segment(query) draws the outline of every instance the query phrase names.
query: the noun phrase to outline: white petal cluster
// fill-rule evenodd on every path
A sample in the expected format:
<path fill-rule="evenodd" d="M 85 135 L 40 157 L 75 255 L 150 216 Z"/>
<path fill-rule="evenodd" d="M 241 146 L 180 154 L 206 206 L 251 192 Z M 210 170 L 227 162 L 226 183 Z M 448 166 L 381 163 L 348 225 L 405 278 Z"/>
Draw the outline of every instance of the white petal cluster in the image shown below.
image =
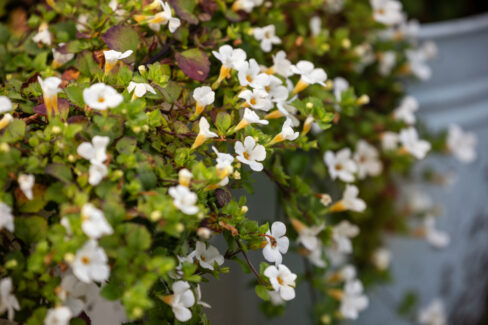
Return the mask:
<path fill-rule="evenodd" d="M 202 86 L 194 89 L 193 93 L 193 97 L 196 102 L 203 107 L 213 104 L 215 99 L 215 94 L 214 92 L 210 87 L 206 86 Z"/>
<path fill-rule="evenodd" d="M 179 186 L 169 188 L 168 192 L 173 199 L 173 202 L 176 208 L 177 208 L 184 213 L 189 215 L 193 215 L 198 212 L 198 208 L 196 205 L 198 199 L 197 195 L 189 190 L 187 186 L 177 185 Z"/>
<path fill-rule="evenodd" d="M 388 76 L 397 63 L 396 59 L 396 55 L 394 51 L 384 51 L 379 57 L 379 64 L 378 69 L 379 73 L 383 76 Z"/>
<path fill-rule="evenodd" d="M 64 306 L 61 306 L 51 309 L 48 310 L 46 317 L 44 320 L 44 325 L 67 325 L 69 324 L 72 317 L 74 316 L 69 308 Z"/>
<path fill-rule="evenodd" d="M 369 176 L 378 176 L 382 172 L 383 168 L 382 162 L 379 158 L 379 154 L 376 148 L 365 141 L 361 139 L 357 143 L 356 147 L 356 151 L 354 155 L 354 160 L 357 166 L 358 176 L 359 179 L 363 179 Z"/>
<path fill-rule="evenodd" d="M 43 43 L 49 46 L 51 46 L 52 40 L 51 35 L 49 31 L 48 24 L 44 22 L 39 26 L 38 31 L 38 32 L 32 39 L 33 41 L 37 43 Z"/>
<path fill-rule="evenodd" d="M 270 262 L 274 262 L 276 265 L 280 265 L 282 262 L 282 254 L 286 254 L 288 250 L 289 244 L 289 240 L 286 236 L 286 227 L 284 223 L 277 221 L 272 224 L 271 230 L 267 232 L 265 237 L 267 242 L 265 247 L 263 249 L 263 255 L 266 260 Z"/>
<path fill-rule="evenodd" d="M 133 97 L 138 98 L 142 97 L 148 92 L 153 93 L 151 94 L 156 94 L 155 90 L 150 84 L 146 83 L 138 83 L 131 81 L 127 88 L 127 90 L 130 94 L 133 90 L 134 92 Z"/>
<path fill-rule="evenodd" d="M 214 265 L 216 264 L 220 266 L 224 263 L 224 256 L 219 253 L 218 249 L 214 246 L 210 245 L 207 248 L 205 243 L 197 240 L 196 248 L 190 255 L 194 257 L 198 260 L 200 266 L 206 269 L 214 270 Z"/>
<path fill-rule="evenodd" d="M 457 125 L 454 124 L 449 126 L 447 140 L 447 146 L 450 152 L 459 160 L 464 163 L 469 163 L 473 162 L 476 158 L 477 154 L 476 152 L 477 138 L 475 134 L 470 132 L 465 132 Z"/>
<path fill-rule="evenodd" d="M 55 67 L 59 67 L 68 62 L 74 58 L 74 53 L 64 53 L 60 51 L 58 51 L 54 48 L 52 49 L 53 59 L 53 63 Z M 59 46 L 64 46 L 64 43 L 60 43 Z"/>
<path fill-rule="evenodd" d="M 264 275 L 269 278 L 271 284 L 276 293 L 279 293 L 280 298 L 285 301 L 291 300 L 295 298 L 295 281 L 298 275 L 292 273 L 285 265 L 281 264 L 276 266 L 272 265 L 267 267 L 264 272 Z"/>
<path fill-rule="evenodd" d="M 402 101 L 399 106 L 394 110 L 393 115 L 396 120 L 404 121 L 407 125 L 413 125 L 416 120 L 415 112 L 418 110 L 419 106 L 418 101 L 414 97 L 410 96 L 406 96 Z"/>
<path fill-rule="evenodd" d="M 402 130 L 399 135 L 399 139 L 403 149 L 418 159 L 423 159 L 431 148 L 431 144 L 427 141 L 419 139 L 417 131 L 412 127 Z"/>
<path fill-rule="evenodd" d="M 113 64 L 117 63 L 120 60 L 122 60 L 132 55 L 133 51 L 132 50 L 128 50 L 124 52 L 121 52 L 113 50 L 105 50 L 104 52 L 103 50 L 105 61 L 105 62 L 109 62 Z"/>
<path fill-rule="evenodd" d="M 355 225 L 352 224 L 345 220 L 342 220 L 338 225 L 334 226 L 332 236 L 333 241 L 335 245 L 336 250 L 341 253 L 345 253 L 348 254 L 352 252 L 352 243 L 350 239 L 358 235 L 359 233 L 359 228 Z"/>
<path fill-rule="evenodd" d="M 264 0 L 236 0 L 231 8 L 235 11 L 242 10 L 248 13 L 251 13 L 254 8 L 258 6 L 261 6 Z"/>
<path fill-rule="evenodd" d="M 38 81 L 40 85 L 43 92 L 43 95 L 49 97 L 56 96 L 61 90 L 59 87 L 62 81 L 60 78 L 56 77 L 49 77 L 43 80 L 39 75 L 38 77 Z"/>
<path fill-rule="evenodd" d="M 12 294 L 13 289 L 12 280 L 9 276 L 0 280 L 0 316 L 7 311 L 7 315 L 9 320 L 13 321 L 15 315 L 15 311 L 19 311 L 20 307 L 17 299 L 14 294 Z"/>
<path fill-rule="evenodd" d="M 73 315 L 79 315 L 84 309 L 87 304 L 87 300 L 90 287 L 90 284 L 82 282 L 75 276 L 71 272 L 67 272 L 69 273 L 64 274 L 60 285 L 56 291 L 56 295 L 60 298 L 64 306 L 68 307 Z"/>
<path fill-rule="evenodd" d="M 350 185 L 348 184 L 343 194 L 343 197 L 341 201 L 344 206 L 347 210 L 358 212 L 362 212 L 366 209 L 366 205 L 365 201 L 359 198 L 358 197 L 359 192 L 358 188 L 354 185 Z"/>
<path fill-rule="evenodd" d="M 108 264 L 108 259 L 104 251 L 98 244 L 96 240 L 91 239 L 86 242 L 82 248 L 77 251 L 74 259 L 71 264 L 74 275 L 81 281 L 86 283 L 90 283 L 94 281 L 99 282 L 105 281 L 109 278 L 110 270 Z"/>
<path fill-rule="evenodd" d="M 261 72 L 261 68 L 260 67 L 255 59 L 251 59 L 248 61 L 244 61 L 238 68 L 238 79 L 241 86 L 251 86 L 252 88 L 263 89 L 269 83 L 270 75 Z"/>
<path fill-rule="evenodd" d="M 346 282 L 344 288 L 344 295 L 341 301 L 340 310 L 341 314 L 346 318 L 351 319 L 357 319 L 359 312 L 367 308 L 369 304 L 369 298 L 363 294 L 364 290 L 362 284 L 359 280 L 355 279 L 356 280 L 348 281 Z"/>
<path fill-rule="evenodd" d="M 342 93 L 347 90 L 348 90 L 350 86 L 349 82 L 345 79 L 341 77 L 337 77 L 333 79 L 334 91 L 334 96 L 338 104 L 342 101 Z"/>
<path fill-rule="evenodd" d="M 260 43 L 261 49 L 265 52 L 270 52 L 272 48 L 273 44 L 279 44 L 281 43 L 281 39 L 275 35 L 275 26 L 273 25 L 269 25 L 261 28 L 254 28 L 253 31 L 254 36 Z"/>
<path fill-rule="evenodd" d="M 444 231 L 438 230 L 435 226 L 436 221 L 434 216 L 427 215 L 424 220 L 424 224 L 425 236 L 428 243 L 437 248 L 443 248 L 449 245 L 450 241 L 450 237 L 448 233 Z"/>
<path fill-rule="evenodd" d="M 13 218 L 11 207 L 6 204 L 2 202 L 0 202 L 0 230 L 4 229 L 4 228 L 11 232 L 14 232 L 14 216 Z"/>
<path fill-rule="evenodd" d="M 317 84 L 321 84 L 319 85 L 325 86 L 325 82 L 327 78 L 326 72 L 321 68 L 315 68 L 313 64 L 308 61 L 302 60 L 292 67 L 292 71 L 296 74 L 300 75 L 301 79 L 308 85 Z"/>
<path fill-rule="evenodd" d="M 324 160 L 328 168 L 330 176 L 334 180 L 337 178 L 345 182 L 353 182 L 355 178 L 354 174 L 358 171 L 358 167 L 354 161 L 351 156 L 351 150 L 348 148 L 343 148 L 335 154 L 335 153 L 331 151 L 327 151 L 324 155 Z"/>
<path fill-rule="evenodd" d="M 373 252 L 372 260 L 375 266 L 380 270 L 387 270 L 391 262 L 392 256 L 392 254 L 390 250 L 384 247 L 379 247 L 381 248 L 376 249 L 374 253 Z"/>
<path fill-rule="evenodd" d="M 85 234 L 89 237 L 93 239 L 97 239 L 104 235 L 109 235 L 113 233 L 113 229 L 107 221 L 102 211 L 98 209 L 91 203 L 87 203 L 83 205 L 81 212 L 82 228 Z"/>
<path fill-rule="evenodd" d="M 165 301 L 171 306 L 176 319 L 182 322 L 185 322 L 191 319 L 192 313 L 190 309 L 195 303 L 195 297 L 188 282 L 184 281 L 176 281 L 172 286 L 173 291 L 173 295 L 165 297 Z"/>
<path fill-rule="evenodd" d="M 91 108 L 97 110 L 105 110 L 109 108 L 114 108 L 121 104 L 123 100 L 123 96 L 117 92 L 114 88 L 103 83 L 97 83 L 83 90 L 83 98 L 86 104 Z"/>
<path fill-rule="evenodd" d="M 373 9 L 373 16 L 376 21 L 385 25 L 389 26 L 393 25 L 398 24 L 405 20 L 405 16 L 402 11 L 402 4 L 397 0 L 370 0 L 370 3 Z"/>
<path fill-rule="evenodd" d="M 292 75 L 293 75 L 293 66 L 291 62 L 287 59 L 286 54 L 282 49 L 281 51 L 277 52 L 273 57 L 273 63 L 272 70 L 279 75 L 286 78 Z"/>
<path fill-rule="evenodd" d="M 0 96 L 0 114 L 7 113 L 11 111 L 12 109 L 12 103 L 8 97 L 4 96 Z"/>
<path fill-rule="evenodd" d="M 107 158 L 106 149 L 110 140 L 109 137 L 101 136 L 93 136 L 92 143 L 86 142 L 83 143 L 78 146 L 77 151 L 80 156 L 90 161 L 91 164 L 89 170 L 89 178 L 88 183 L 94 186 L 99 184 L 102 179 L 106 176 L 108 172 L 107 168 L 104 163 Z"/>
<path fill-rule="evenodd" d="M 166 2 L 159 0 L 160 5 L 163 11 L 159 12 L 153 16 L 147 18 L 149 28 L 157 32 L 161 31 L 161 26 L 167 25 L 171 33 L 173 33 L 180 27 L 181 23 L 180 19 L 176 17 L 173 17 L 172 11 L 170 5 Z"/>
<path fill-rule="evenodd" d="M 23 173 L 19 174 L 18 179 L 19 186 L 21 190 L 28 199 L 31 200 L 33 199 L 33 187 L 35 183 L 35 179 L 34 175 L 30 174 L 21 174 Z"/>
<path fill-rule="evenodd" d="M 238 97 L 245 100 L 246 104 L 252 108 L 257 110 L 268 111 L 273 108 L 273 104 L 267 92 L 263 89 L 254 89 L 252 90 L 246 89 L 239 94 Z"/>
<path fill-rule="evenodd" d="M 418 320 L 419 324 L 426 325 L 447 325 L 447 318 L 444 304 L 442 300 L 438 299 L 434 299 L 431 303 L 419 312 L 418 316 Z"/>
<path fill-rule="evenodd" d="M 237 69 L 245 62 L 247 56 L 245 52 L 241 49 L 234 49 L 229 45 L 224 45 L 219 48 L 219 51 L 212 51 L 213 55 L 220 61 L 221 61 L 222 65 L 228 68 L 232 68 Z"/>
<path fill-rule="evenodd" d="M 245 164 L 249 165 L 250 168 L 255 171 L 261 171 L 263 168 L 263 164 L 259 161 L 264 161 L 266 157 L 266 151 L 264 146 L 256 143 L 253 137 L 248 136 L 244 139 L 244 143 L 237 141 L 234 148 L 237 155 L 237 160 Z"/>

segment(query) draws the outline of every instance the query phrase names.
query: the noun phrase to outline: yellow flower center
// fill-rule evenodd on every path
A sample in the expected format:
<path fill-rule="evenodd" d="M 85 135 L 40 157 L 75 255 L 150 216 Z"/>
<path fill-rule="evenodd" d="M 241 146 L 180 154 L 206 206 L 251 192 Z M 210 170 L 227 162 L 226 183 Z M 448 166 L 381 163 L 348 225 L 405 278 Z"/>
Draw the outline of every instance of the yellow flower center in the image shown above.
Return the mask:
<path fill-rule="evenodd" d="M 91 260 L 89 257 L 84 256 L 84 257 L 81 258 L 82 263 L 86 265 L 90 264 Z"/>
<path fill-rule="evenodd" d="M 105 98 L 103 97 L 99 97 L 97 101 L 100 103 L 101 103 L 105 102 Z"/>

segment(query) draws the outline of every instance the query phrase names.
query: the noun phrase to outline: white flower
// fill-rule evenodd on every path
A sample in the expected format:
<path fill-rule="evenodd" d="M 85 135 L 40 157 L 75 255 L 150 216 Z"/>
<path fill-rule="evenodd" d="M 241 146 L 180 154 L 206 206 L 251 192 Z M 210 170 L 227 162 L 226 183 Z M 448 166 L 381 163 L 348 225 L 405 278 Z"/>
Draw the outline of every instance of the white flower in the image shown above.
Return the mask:
<path fill-rule="evenodd" d="M 68 307 L 62 306 L 60 306 L 53 309 L 49 309 L 47 313 L 46 317 L 44 321 L 44 325 L 68 325 L 70 322 L 70 320 L 73 315 L 71 311 Z"/>
<path fill-rule="evenodd" d="M 337 178 L 345 182 L 354 182 L 354 175 L 358 168 L 356 164 L 352 158 L 351 160 L 351 152 L 349 148 L 343 148 L 336 154 L 331 151 L 327 151 L 324 155 L 324 160 L 328 167 L 329 173 L 332 179 L 334 180 Z"/>
<path fill-rule="evenodd" d="M 260 6 L 263 2 L 263 0 L 236 0 L 233 5 L 232 8 L 232 10 L 237 11 L 242 10 L 248 13 L 253 12 L 251 11 L 255 8 L 253 7 Z"/>
<path fill-rule="evenodd" d="M 24 194 L 29 200 L 33 200 L 33 187 L 35 183 L 35 179 L 34 175 L 28 174 L 20 174 L 18 177 L 18 181 L 20 188 Z"/>
<path fill-rule="evenodd" d="M 11 111 L 12 109 L 12 103 L 8 97 L 4 96 L 0 96 L 0 114 L 7 113 Z"/>
<path fill-rule="evenodd" d="M 292 273 L 285 265 L 281 264 L 277 266 L 269 266 L 264 270 L 264 275 L 268 277 L 272 286 L 275 291 L 279 293 L 281 298 L 285 301 L 291 300 L 295 298 L 295 292 L 294 288 L 295 286 L 296 274 Z"/>
<path fill-rule="evenodd" d="M 74 58 L 74 53 L 63 53 L 59 51 L 58 51 L 54 48 L 52 49 L 53 57 L 53 66 L 54 68 L 58 68 Z M 59 46 L 63 46 L 64 44 L 65 43 L 60 43 Z"/>
<path fill-rule="evenodd" d="M 435 299 L 426 307 L 419 312 L 418 317 L 418 322 L 423 325 L 446 325 L 447 321 L 445 309 L 444 304 L 440 299 Z"/>
<path fill-rule="evenodd" d="M 431 144 L 424 140 L 419 139 L 417 132 L 412 126 L 410 128 L 402 130 L 399 135 L 400 141 L 404 150 L 409 153 L 413 155 L 416 159 L 423 159 L 431 148 Z"/>
<path fill-rule="evenodd" d="M 415 112 L 418 110 L 419 106 L 418 102 L 414 97 L 410 96 L 406 96 L 402 101 L 399 107 L 398 107 L 394 110 L 393 115 L 396 120 L 400 120 L 404 122 L 409 125 L 411 125 L 415 123 L 416 119 Z"/>
<path fill-rule="evenodd" d="M 219 51 L 212 51 L 212 53 L 222 64 L 220 71 L 219 77 L 217 81 L 217 84 L 221 82 L 225 78 L 229 75 L 231 69 L 233 68 L 237 70 L 244 64 L 247 56 L 245 52 L 241 49 L 234 49 L 229 45 L 224 45 L 219 48 Z"/>
<path fill-rule="evenodd" d="M 215 94 L 213 90 L 209 87 L 207 86 L 201 86 L 203 87 L 198 87 L 194 89 L 193 93 L 193 97 L 196 102 L 196 115 L 198 115 L 203 111 L 205 107 L 214 103 L 215 98 Z"/>
<path fill-rule="evenodd" d="M 130 92 L 134 91 L 133 95 L 133 99 L 144 96 L 147 92 L 149 92 L 153 94 L 157 94 L 155 90 L 150 84 L 146 83 L 138 83 L 131 81 L 127 87 L 127 91 L 130 93 Z"/>
<path fill-rule="evenodd" d="M 343 280 L 347 282 L 355 280 L 357 276 L 357 271 L 355 267 L 353 265 L 347 264 L 340 269 L 338 274 L 341 280 Z"/>
<path fill-rule="evenodd" d="M 416 50 L 411 49 L 406 51 L 406 54 L 410 70 L 417 78 L 424 81 L 430 79 L 432 73 L 431 68 L 427 65 L 427 61 L 429 58 L 430 53 L 425 51 L 425 49 L 421 48 Z"/>
<path fill-rule="evenodd" d="M 193 215 L 198 212 L 198 208 L 196 205 L 198 199 L 197 195 L 189 190 L 186 186 L 178 185 L 179 186 L 169 188 L 168 192 L 173 199 L 173 202 L 176 207 L 177 208 L 184 213 L 189 215 Z"/>
<path fill-rule="evenodd" d="M 234 130 L 235 132 L 249 125 L 254 124 L 268 125 L 270 123 L 266 120 L 261 120 L 260 118 L 255 112 L 248 108 L 245 108 L 245 109 L 243 117 Z"/>
<path fill-rule="evenodd" d="M 5 228 L 11 232 L 14 232 L 14 218 L 12 214 L 10 206 L 2 202 L 0 202 L 0 230 Z"/>
<path fill-rule="evenodd" d="M 70 272 L 63 276 L 59 289 L 60 290 L 56 290 L 57 296 L 63 301 L 63 305 L 69 308 L 73 315 L 78 315 L 82 312 L 85 307 L 85 302 L 84 298 L 88 291 L 89 285 L 85 283 L 80 281 Z"/>
<path fill-rule="evenodd" d="M 270 298 L 270 302 L 275 306 L 277 306 L 285 304 L 285 302 L 281 297 L 279 291 L 268 291 L 268 294 Z"/>
<path fill-rule="evenodd" d="M 257 89 L 249 90 L 247 89 L 239 93 L 238 97 L 245 100 L 245 105 L 258 110 L 268 111 L 273 108 L 273 104 L 267 92 L 263 89 Z"/>
<path fill-rule="evenodd" d="M 77 149 L 78 154 L 84 158 L 90 161 L 91 165 L 89 171 L 89 184 L 94 186 L 99 184 L 100 182 L 108 173 L 107 168 L 103 163 L 107 158 L 106 152 L 106 148 L 110 140 L 109 137 L 103 136 L 93 136 L 92 143 L 86 142 L 79 145 Z"/>
<path fill-rule="evenodd" d="M 369 304 L 369 298 L 363 294 L 363 286 L 359 280 L 346 282 L 344 289 L 344 294 L 341 301 L 340 311 L 342 315 L 346 318 L 351 319 L 357 319 L 359 312 L 367 308 Z"/>
<path fill-rule="evenodd" d="M 185 322 L 191 319 L 192 315 L 191 311 L 189 308 L 195 304 L 195 297 L 192 291 L 188 282 L 182 281 L 176 281 L 172 286 L 173 291 L 173 295 L 170 295 L 163 298 L 163 301 L 171 306 L 176 319 L 182 322 Z"/>
<path fill-rule="evenodd" d="M 450 237 L 448 233 L 444 231 L 439 230 L 435 228 L 435 217 L 431 216 L 432 215 L 427 215 L 424 220 L 424 227 L 426 240 L 433 246 L 437 248 L 443 248 L 449 245 L 450 241 Z"/>
<path fill-rule="evenodd" d="M 319 84 L 325 87 L 325 82 L 327 78 L 326 72 L 321 68 L 315 68 L 312 62 L 302 60 L 298 62 L 295 66 L 292 66 L 292 70 L 295 74 L 299 74 L 301 78 L 293 90 L 293 94 L 296 94 L 301 91 L 305 89 L 308 85 L 315 84 Z"/>
<path fill-rule="evenodd" d="M 62 91 L 59 87 L 62 81 L 60 78 L 54 77 L 49 77 L 44 80 L 38 75 L 38 81 L 40 85 L 43 92 L 43 97 L 46 108 L 46 112 L 50 115 L 53 111 L 56 115 L 58 111 L 57 98 L 57 94 Z"/>
<path fill-rule="evenodd" d="M 350 86 L 348 81 L 345 79 L 341 77 L 337 77 L 333 79 L 334 91 L 334 96 L 338 104 L 339 103 L 342 101 L 342 93 L 347 90 L 348 90 Z"/>
<path fill-rule="evenodd" d="M 109 235 L 113 233 L 113 229 L 107 221 L 102 211 L 98 209 L 91 203 L 87 203 L 83 205 L 81 212 L 82 228 L 85 234 L 89 237 L 93 239 L 97 239 L 104 235 Z"/>
<path fill-rule="evenodd" d="M 159 2 L 163 11 L 158 13 L 154 16 L 148 17 L 148 27 L 155 31 L 159 32 L 162 25 L 168 24 L 169 29 L 172 34 L 180 27 L 181 23 L 180 19 L 176 17 L 173 17 L 170 5 L 165 2 L 160 0 Z"/>
<path fill-rule="evenodd" d="M 6 127 L 14 120 L 13 116 L 9 113 L 6 113 L 0 120 L 0 130 L 4 129 Z"/>
<path fill-rule="evenodd" d="M 86 26 L 88 22 L 89 16 L 88 14 L 83 14 L 79 15 L 77 20 L 76 29 L 78 32 L 82 33 L 87 31 L 87 26 Z"/>
<path fill-rule="evenodd" d="M 457 125 L 454 124 L 449 126 L 447 140 L 447 147 L 453 154 L 457 158 L 462 162 L 467 163 L 473 162 L 476 158 L 477 154 L 475 149 L 477 142 L 477 138 L 475 134 L 471 132 L 465 132 Z"/>
<path fill-rule="evenodd" d="M 252 136 L 247 136 L 244 140 L 244 144 L 239 141 L 236 142 L 234 148 L 236 153 L 238 154 L 237 159 L 241 162 L 250 166 L 251 169 L 260 172 L 263 168 L 263 164 L 258 161 L 264 161 L 266 157 L 266 151 L 263 145 L 257 144 Z"/>
<path fill-rule="evenodd" d="M 359 228 L 355 225 L 352 224 L 345 220 L 343 220 L 337 225 L 333 228 L 332 238 L 335 244 L 338 251 L 342 253 L 352 253 L 352 244 L 350 239 L 358 235 L 359 233 Z"/>
<path fill-rule="evenodd" d="M 433 203 L 432 199 L 425 191 L 421 190 L 418 186 L 410 185 L 405 188 L 406 190 L 407 205 L 408 209 L 415 213 L 420 213 L 425 212 L 433 208 Z"/>
<path fill-rule="evenodd" d="M 321 17 L 315 16 L 310 19 L 309 26 L 312 36 L 316 36 L 320 34 L 321 30 L 321 26 L 322 22 L 320 18 Z"/>
<path fill-rule="evenodd" d="M 108 108 L 114 108 L 121 104 L 123 100 L 123 96 L 117 92 L 114 88 L 103 83 L 97 83 L 83 90 L 83 98 L 86 104 L 93 109 L 98 110 L 105 110 Z"/>
<path fill-rule="evenodd" d="M 374 265 L 380 270 L 386 270 L 389 266 L 391 261 L 391 257 L 392 257 L 391 251 L 386 248 L 382 247 L 381 247 L 377 249 L 376 249 L 372 257 Z"/>
<path fill-rule="evenodd" d="M 271 231 L 268 231 L 265 236 L 267 242 L 265 247 L 263 249 L 263 255 L 266 260 L 270 262 L 274 262 L 276 265 L 280 265 L 282 261 L 282 255 L 280 254 L 285 254 L 288 250 L 289 244 L 289 240 L 286 236 L 286 227 L 284 223 L 278 221 L 273 223 L 271 227 Z"/>
<path fill-rule="evenodd" d="M 311 226 L 309 227 L 304 224 L 296 219 L 291 219 L 292 224 L 298 234 L 297 242 L 302 244 L 307 250 L 312 251 L 319 250 L 321 245 L 320 241 L 317 237 L 320 232 L 325 228 L 325 223 L 321 223 L 320 225 Z"/>
<path fill-rule="evenodd" d="M 381 160 L 379 158 L 379 154 L 377 149 L 373 146 L 369 144 L 365 141 L 361 139 L 357 142 L 356 151 L 354 155 L 354 159 L 357 165 L 358 169 L 358 178 L 363 180 L 367 176 L 378 176 L 382 172 L 383 168 Z"/>
<path fill-rule="evenodd" d="M 400 23 L 404 21 L 405 17 L 402 11 L 402 5 L 399 1 L 395 0 L 370 0 L 371 5 L 373 9 L 373 16 L 376 21 L 385 25 L 389 26 L 394 25 Z"/>
<path fill-rule="evenodd" d="M 286 53 L 282 50 L 278 51 L 273 57 L 273 65 L 269 72 L 270 73 L 276 73 L 286 78 L 287 77 L 291 76 L 293 73 L 292 64 L 286 57 Z"/>
<path fill-rule="evenodd" d="M 104 68 L 105 73 L 107 73 L 111 71 L 117 64 L 120 60 L 124 59 L 132 55 L 133 51 L 132 50 L 128 50 L 124 52 L 123 53 L 118 51 L 112 50 L 105 50 L 107 51 L 103 51 L 105 59 L 105 70 Z"/>
<path fill-rule="evenodd" d="M 388 131 L 384 132 L 380 135 L 383 150 L 393 150 L 397 148 L 398 147 L 399 139 L 399 135 L 396 133 Z"/>
<path fill-rule="evenodd" d="M 244 87 L 249 85 L 253 88 L 263 89 L 269 82 L 270 76 L 265 73 L 261 73 L 261 69 L 255 59 L 251 59 L 242 63 L 238 68 L 238 77 L 240 85 Z"/>
<path fill-rule="evenodd" d="M 199 123 L 199 132 L 191 148 L 191 149 L 195 149 L 201 145 L 209 138 L 219 137 L 217 136 L 219 135 L 215 133 L 210 131 L 210 126 L 208 122 L 205 117 L 201 116 Z"/>
<path fill-rule="evenodd" d="M 87 283 L 94 281 L 101 282 L 105 281 L 109 278 L 110 270 L 108 264 L 108 259 L 104 251 L 98 244 L 96 240 L 90 239 L 84 245 L 81 249 L 77 251 L 73 262 L 72 263 L 73 274 L 81 281 Z"/>
<path fill-rule="evenodd" d="M 261 28 L 258 27 L 253 29 L 253 33 L 256 40 L 261 41 L 260 45 L 262 50 L 265 52 L 270 52 L 273 44 L 279 44 L 281 43 L 281 39 L 275 35 L 275 26 L 273 25 L 269 25 Z"/>
<path fill-rule="evenodd" d="M 3 278 L 0 282 L 0 315 L 8 311 L 8 319 L 13 321 L 15 312 L 15 310 L 20 310 L 20 307 L 16 297 L 11 293 L 13 288 L 12 281 L 10 277 L 6 277 L 8 278 Z"/>
<path fill-rule="evenodd" d="M 196 246 L 196 250 L 191 253 L 199 262 L 200 266 L 206 269 L 214 270 L 215 263 L 220 266 L 224 263 L 224 258 L 219 252 L 217 248 L 211 245 L 206 248 L 205 242 L 197 241 Z"/>
<path fill-rule="evenodd" d="M 217 160 L 217 164 L 216 167 L 218 176 L 222 179 L 225 178 L 233 172 L 233 168 L 232 164 L 235 160 L 233 156 L 229 154 L 224 153 L 220 153 L 215 147 L 212 147 L 212 150 L 216 153 L 217 157 L 216 162 Z"/>
<path fill-rule="evenodd" d="M 295 132 L 291 126 L 292 126 L 292 122 L 290 119 L 286 119 L 282 127 L 282 131 L 273 138 L 269 144 L 270 145 L 287 140 L 292 141 L 293 141 L 298 138 L 299 134 L 299 132 Z"/>
<path fill-rule="evenodd" d="M 379 57 L 379 72 L 382 76 L 386 76 L 389 75 L 396 64 L 396 56 L 395 52 L 391 51 L 384 51 Z"/>
<path fill-rule="evenodd" d="M 286 102 L 286 101 L 289 96 L 289 90 L 284 86 L 282 80 L 272 75 L 270 75 L 268 81 L 269 82 L 265 85 L 264 89 L 269 95 L 274 102 L 281 103 Z"/>
<path fill-rule="evenodd" d="M 43 43 L 49 46 L 51 46 L 52 41 L 51 39 L 51 35 L 48 28 L 48 23 L 44 22 L 39 26 L 38 31 L 38 32 L 32 39 L 33 41 L 37 43 Z"/>
<path fill-rule="evenodd" d="M 193 175 L 188 169 L 184 168 L 178 172 L 178 181 L 180 185 L 187 187 L 189 187 L 191 180 L 193 177 Z"/>
<path fill-rule="evenodd" d="M 357 197 L 359 193 L 358 189 L 355 185 L 351 185 L 347 184 L 342 199 L 331 207 L 330 211 L 340 211 L 349 210 L 357 212 L 363 212 L 366 208 L 366 203 L 361 199 Z"/>

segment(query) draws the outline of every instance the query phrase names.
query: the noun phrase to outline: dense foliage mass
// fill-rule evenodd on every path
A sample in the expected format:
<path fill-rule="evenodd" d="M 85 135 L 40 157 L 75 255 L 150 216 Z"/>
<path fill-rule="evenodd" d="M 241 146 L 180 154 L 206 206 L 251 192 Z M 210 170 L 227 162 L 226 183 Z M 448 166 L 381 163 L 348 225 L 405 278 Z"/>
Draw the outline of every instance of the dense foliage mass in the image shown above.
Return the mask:
<path fill-rule="evenodd" d="M 89 307 L 99 298 L 121 302 L 130 322 L 149 324 L 184 322 L 190 324 L 207 324 L 199 283 L 218 276 L 239 265 L 254 277 L 256 294 L 264 300 L 262 310 L 270 316 L 280 314 L 288 301 L 295 298 L 295 286 L 309 281 L 318 298 L 314 303 L 313 323 L 334 323 L 346 318 L 355 319 L 368 304 L 361 279 L 369 284 L 386 278 L 391 253 L 381 245 L 384 231 L 409 231 L 405 216 L 415 214 L 422 223 L 415 233 L 440 247 L 448 243 L 448 235 L 436 229 L 430 207 L 397 209 L 397 176 L 407 176 L 414 162 L 433 149 L 442 152 L 452 151 L 463 161 L 473 161 L 475 139 L 453 125 L 446 140 L 445 133 L 422 141 L 415 128 L 418 105 L 413 97 L 405 97 L 401 80 L 412 75 L 425 80 L 431 73 L 425 61 L 436 54 L 433 44 L 416 44 L 417 24 L 407 21 L 396 0 L 317 0 L 307 1 L 218 0 L 144 1 L 51 0 L 27 9 L 20 7 L 9 12 L 7 23 L 0 25 L 0 114 L 0 238 L 0 312 L 11 320 L 28 324 L 82 324 L 89 319 Z M 261 224 L 246 217 L 246 197 L 236 197 L 234 189 L 252 190 L 252 173 L 265 173 L 277 187 L 284 216 L 268 216 L 282 220 Z M 298 276 L 285 263 L 288 249 L 303 254 L 308 273 Z M 247 256 L 247 250 L 263 250 L 263 263 L 253 267 Z M 225 237 L 226 251 L 220 251 L 208 242 L 215 236 Z"/>

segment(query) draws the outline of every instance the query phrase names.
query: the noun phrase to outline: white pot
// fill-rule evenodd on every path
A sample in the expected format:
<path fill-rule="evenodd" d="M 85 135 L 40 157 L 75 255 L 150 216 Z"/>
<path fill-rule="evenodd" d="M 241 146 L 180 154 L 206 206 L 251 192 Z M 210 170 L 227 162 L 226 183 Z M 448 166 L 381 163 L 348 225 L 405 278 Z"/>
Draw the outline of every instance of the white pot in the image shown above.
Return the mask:
<path fill-rule="evenodd" d="M 450 324 L 478 324 L 486 309 L 486 297 L 488 293 L 488 207 L 488 154 L 486 149 L 488 145 L 488 14 L 426 25 L 421 28 L 421 39 L 434 41 L 439 49 L 439 55 L 432 65 L 433 78 L 427 82 L 414 84 L 409 87 L 410 93 L 420 101 L 419 116 L 434 130 L 445 128 L 452 123 L 457 123 L 463 128 L 478 134 L 478 160 L 468 165 L 462 165 L 451 157 L 430 158 L 419 167 L 431 166 L 437 170 L 455 172 L 457 180 L 450 188 L 429 187 L 425 188 L 436 204 L 442 205 L 443 212 L 438 220 L 438 228 L 445 230 L 450 234 L 451 242 L 447 248 L 438 251 L 420 240 L 394 237 L 390 242 L 393 253 L 393 284 L 381 287 L 371 293 L 371 306 L 359 319 L 359 324 L 413 324 L 396 316 L 396 305 L 406 291 L 413 290 L 418 294 L 420 306 L 424 306 L 437 296 L 445 301 Z"/>

